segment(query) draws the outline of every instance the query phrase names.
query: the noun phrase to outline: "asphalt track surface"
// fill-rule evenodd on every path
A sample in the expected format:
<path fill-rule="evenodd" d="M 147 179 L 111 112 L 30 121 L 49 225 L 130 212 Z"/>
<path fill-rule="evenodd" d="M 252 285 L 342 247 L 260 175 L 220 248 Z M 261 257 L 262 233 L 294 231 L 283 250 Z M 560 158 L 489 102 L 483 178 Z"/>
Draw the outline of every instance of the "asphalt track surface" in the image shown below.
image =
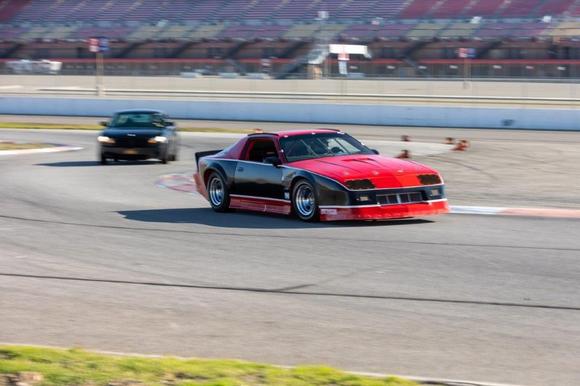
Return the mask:
<path fill-rule="evenodd" d="M 390 222 L 305 224 L 290 218 L 242 212 L 218 214 L 211 211 L 201 197 L 156 187 L 154 182 L 163 174 L 194 172 L 193 152 L 224 147 L 232 139 L 183 135 L 180 161 L 167 165 L 148 162 L 101 166 L 96 163 L 95 132 L 1 130 L 0 139 L 53 142 L 86 147 L 78 152 L 0 157 L 0 341 L 155 354 L 237 358 L 283 364 L 323 363 L 351 370 L 529 385 L 579 385 L 580 377 L 580 220 L 458 215 Z M 348 130 L 361 138 L 393 140 L 406 133 L 415 141 L 439 142 L 446 136 L 470 138 L 474 147 L 465 153 L 447 153 L 416 159 L 438 168 L 445 176 L 451 204 L 580 208 L 580 133 L 354 127 Z M 253 123 L 221 122 L 221 127 L 256 127 Z M 290 127 L 286 124 L 258 124 L 266 129 Z M 197 122 L 201 127 L 216 127 L 216 122 Z"/>

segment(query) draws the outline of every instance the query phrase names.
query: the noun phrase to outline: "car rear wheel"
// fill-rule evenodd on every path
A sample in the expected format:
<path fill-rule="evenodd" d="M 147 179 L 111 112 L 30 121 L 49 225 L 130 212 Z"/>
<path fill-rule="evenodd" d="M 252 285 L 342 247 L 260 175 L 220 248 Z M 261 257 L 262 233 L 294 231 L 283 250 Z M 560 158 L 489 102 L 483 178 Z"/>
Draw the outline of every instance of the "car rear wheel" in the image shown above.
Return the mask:
<path fill-rule="evenodd" d="M 210 175 L 207 184 L 207 189 L 209 201 L 211 206 L 214 211 L 219 212 L 225 212 L 229 209 L 230 199 L 228 188 L 224 179 L 219 173 L 215 172 Z"/>
<path fill-rule="evenodd" d="M 295 184 L 293 189 L 292 200 L 292 204 L 294 212 L 302 221 L 313 222 L 319 220 L 319 212 L 318 201 L 316 196 L 316 192 L 313 186 L 309 181 L 302 180 Z"/>

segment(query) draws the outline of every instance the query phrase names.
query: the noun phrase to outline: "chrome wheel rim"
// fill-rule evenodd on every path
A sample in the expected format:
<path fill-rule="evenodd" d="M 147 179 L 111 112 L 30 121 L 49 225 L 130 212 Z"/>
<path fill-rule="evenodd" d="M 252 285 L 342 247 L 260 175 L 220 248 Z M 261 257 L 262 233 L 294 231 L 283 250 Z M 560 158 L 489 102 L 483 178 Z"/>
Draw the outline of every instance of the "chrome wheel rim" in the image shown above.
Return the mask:
<path fill-rule="evenodd" d="M 224 197 L 224 189 L 223 184 L 220 178 L 216 177 L 211 179 L 209 186 L 209 195 L 211 203 L 215 206 L 219 206 L 222 204 Z"/>
<path fill-rule="evenodd" d="M 302 185 L 298 187 L 295 197 L 296 209 L 302 217 L 310 217 L 313 213 L 315 209 L 315 200 L 314 193 L 309 185 Z"/>

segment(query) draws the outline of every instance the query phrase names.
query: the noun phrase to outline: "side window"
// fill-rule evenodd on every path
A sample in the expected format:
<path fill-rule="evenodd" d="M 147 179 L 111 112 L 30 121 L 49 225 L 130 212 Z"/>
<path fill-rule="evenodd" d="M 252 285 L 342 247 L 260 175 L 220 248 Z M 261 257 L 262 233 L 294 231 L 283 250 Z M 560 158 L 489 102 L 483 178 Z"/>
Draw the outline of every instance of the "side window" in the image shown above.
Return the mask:
<path fill-rule="evenodd" d="M 248 161 L 257 162 L 263 162 L 266 157 L 276 156 L 277 154 L 276 148 L 273 140 L 260 138 L 261 139 L 257 139 L 249 141 L 247 147 L 244 159 Z"/>

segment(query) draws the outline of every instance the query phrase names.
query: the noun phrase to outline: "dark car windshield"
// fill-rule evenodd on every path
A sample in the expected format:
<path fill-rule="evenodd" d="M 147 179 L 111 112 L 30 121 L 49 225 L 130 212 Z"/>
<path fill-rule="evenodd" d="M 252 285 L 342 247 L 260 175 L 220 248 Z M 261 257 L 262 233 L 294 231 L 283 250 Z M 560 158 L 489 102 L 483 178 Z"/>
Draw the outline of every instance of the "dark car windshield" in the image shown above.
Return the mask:
<path fill-rule="evenodd" d="M 311 134 L 287 137 L 280 140 L 280 144 L 283 151 L 288 162 L 298 161 L 307 159 L 336 156 L 363 154 L 374 154 L 371 150 L 346 133 L 333 133 Z"/>
<path fill-rule="evenodd" d="M 164 127 L 164 120 L 162 115 L 158 113 L 144 113 L 129 112 L 125 113 L 119 113 L 114 116 L 110 126 L 117 128 L 160 128 Z"/>

